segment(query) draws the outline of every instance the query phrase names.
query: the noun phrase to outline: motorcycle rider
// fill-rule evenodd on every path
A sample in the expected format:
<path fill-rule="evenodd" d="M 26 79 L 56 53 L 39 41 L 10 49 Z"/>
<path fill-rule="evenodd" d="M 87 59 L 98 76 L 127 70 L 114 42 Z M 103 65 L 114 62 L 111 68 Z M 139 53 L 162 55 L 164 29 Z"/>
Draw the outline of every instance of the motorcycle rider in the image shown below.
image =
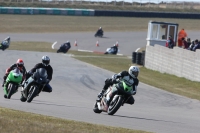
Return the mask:
<path fill-rule="evenodd" d="M 8 84 L 5 84 L 6 82 L 6 80 L 10 72 L 11 71 L 15 69 L 16 68 L 18 68 L 23 75 L 23 77 L 21 83 L 25 80 L 26 73 L 26 69 L 24 65 L 24 63 L 22 59 L 18 59 L 17 62 L 12 65 L 7 69 L 6 68 L 6 73 L 3 78 L 2 88 L 3 86 L 4 88 L 4 83 L 6 86 Z M 7 98 L 7 95 L 4 95 L 5 98 Z M 7 89 L 7 86 L 6 87 Z"/>
<path fill-rule="evenodd" d="M 2 47 L 2 50 L 6 49 L 6 47 L 10 45 L 10 37 L 8 35 L 8 37 L 4 39 L 1 43 Z"/>
<path fill-rule="evenodd" d="M 108 51 L 103 54 L 116 54 L 117 54 L 118 50 L 118 47 L 115 43 L 111 48 L 110 46 L 111 52 L 109 53 Z"/>
<path fill-rule="evenodd" d="M 127 85 L 132 86 L 132 90 L 130 94 L 133 95 L 135 95 L 137 91 L 137 87 L 139 83 L 139 81 L 137 77 L 138 77 L 139 73 L 139 68 L 136 66 L 131 66 L 128 71 L 123 71 L 119 73 L 112 76 L 112 78 L 109 78 L 105 80 L 105 84 L 102 90 L 98 95 L 98 97 L 99 99 L 96 100 L 100 100 L 100 99 L 103 95 L 106 90 L 115 83 L 116 83 L 116 79 L 120 78 L 124 80 Z M 106 104 L 107 104 L 108 107 L 114 95 L 116 95 L 118 92 L 118 90 L 115 91 L 113 91 L 111 95 L 107 96 L 105 100 L 104 98 Z M 131 95 L 125 97 L 127 98 L 126 103 L 131 104 L 131 105 L 134 104 L 135 100 L 134 100 L 133 96 L 129 96 Z"/>
<path fill-rule="evenodd" d="M 33 75 L 33 74 L 36 70 L 37 69 L 41 68 L 45 68 L 47 72 L 48 78 L 47 76 L 48 81 L 46 85 L 45 86 L 42 91 L 49 92 L 49 93 L 52 92 L 52 88 L 49 84 L 49 83 L 52 79 L 53 71 L 53 69 L 50 64 L 50 58 L 46 55 L 45 54 L 42 58 L 42 63 L 39 63 L 34 66 L 34 68 L 33 68 L 27 73 L 25 82 L 24 81 L 22 86 L 24 87 L 24 84 L 28 78 Z M 40 91 L 38 94 L 39 96 Z"/>
<path fill-rule="evenodd" d="M 17 62 L 12 65 L 7 69 L 6 68 L 6 72 L 3 78 L 3 81 L 2 86 L 3 88 L 6 81 L 7 77 L 8 76 L 10 71 L 14 70 L 16 67 L 19 68 L 20 71 L 23 75 L 23 79 L 21 83 L 22 83 L 25 78 L 26 74 L 26 67 L 25 69 L 24 63 L 22 59 L 18 59 Z"/>
<path fill-rule="evenodd" d="M 60 46 L 60 50 L 65 53 L 71 48 L 71 46 L 70 41 L 66 41 L 68 42 L 64 43 Z M 59 52 L 58 50 L 57 53 Z"/>
<path fill-rule="evenodd" d="M 97 30 L 97 34 L 101 34 L 102 36 L 103 32 L 102 27 L 99 27 L 98 32 Z"/>

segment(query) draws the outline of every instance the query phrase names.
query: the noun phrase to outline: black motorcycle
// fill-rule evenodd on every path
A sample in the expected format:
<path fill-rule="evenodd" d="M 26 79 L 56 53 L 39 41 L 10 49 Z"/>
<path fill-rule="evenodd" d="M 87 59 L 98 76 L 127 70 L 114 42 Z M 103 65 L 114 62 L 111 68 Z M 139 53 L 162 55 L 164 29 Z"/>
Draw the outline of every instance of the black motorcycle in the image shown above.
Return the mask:
<path fill-rule="evenodd" d="M 25 81 L 24 86 L 23 88 L 22 86 L 22 91 L 21 93 L 22 95 L 20 99 L 23 103 L 24 102 L 26 101 L 30 103 L 33 99 L 35 97 L 42 91 L 44 87 L 48 82 L 47 76 L 48 77 L 46 69 L 42 68 L 40 68 L 35 70 L 37 71 L 33 73 L 31 77 L 26 80 L 28 81 Z"/>
<path fill-rule="evenodd" d="M 98 30 L 94 36 L 97 37 L 103 37 L 103 30 Z"/>
<path fill-rule="evenodd" d="M 10 37 L 5 38 L 3 41 L 2 41 L 0 45 L 0 49 L 4 50 L 3 51 L 8 48 L 9 48 L 10 42 L 10 40 L 11 42 Z"/>
<path fill-rule="evenodd" d="M 71 47 L 71 45 L 69 43 L 67 46 L 63 45 L 64 46 L 60 46 L 60 47 L 57 51 L 57 53 L 61 52 L 65 53 L 69 52 L 68 51 Z"/>

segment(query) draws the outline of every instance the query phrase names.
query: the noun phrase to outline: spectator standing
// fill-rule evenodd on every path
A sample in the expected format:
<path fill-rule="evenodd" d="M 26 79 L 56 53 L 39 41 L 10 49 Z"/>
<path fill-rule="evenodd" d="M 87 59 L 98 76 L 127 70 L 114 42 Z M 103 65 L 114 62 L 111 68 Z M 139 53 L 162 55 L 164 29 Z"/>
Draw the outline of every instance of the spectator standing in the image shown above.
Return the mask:
<path fill-rule="evenodd" d="M 192 39 L 188 38 L 187 39 L 188 49 L 192 43 L 191 44 L 191 40 Z"/>
<path fill-rule="evenodd" d="M 183 49 L 188 49 L 189 46 L 186 40 L 184 39 L 186 38 L 182 38 L 182 45 Z"/>
<path fill-rule="evenodd" d="M 169 36 L 167 41 L 166 42 L 166 47 L 171 48 L 169 49 L 173 49 L 174 45 L 175 47 L 174 41 L 171 36 Z"/>
<path fill-rule="evenodd" d="M 178 47 L 182 47 L 182 38 L 186 38 L 187 36 L 187 34 L 183 28 L 178 34 Z"/>

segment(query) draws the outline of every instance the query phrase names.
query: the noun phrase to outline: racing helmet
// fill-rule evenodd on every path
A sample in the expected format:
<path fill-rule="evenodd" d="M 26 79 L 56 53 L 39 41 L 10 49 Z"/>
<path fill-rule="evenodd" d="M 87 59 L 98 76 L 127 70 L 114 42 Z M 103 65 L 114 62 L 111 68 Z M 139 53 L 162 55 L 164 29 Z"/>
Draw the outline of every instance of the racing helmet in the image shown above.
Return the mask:
<path fill-rule="evenodd" d="M 128 69 L 130 70 L 128 71 L 132 78 L 137 78 L 139 73 L 139 68 L 136 66 L 132 66 Z"/>
<path fill-rule="evenodd" d="M 48 66 L 50 63 L 50 58 L 46 55 L 42 57 L 42 63 L 44 66 Z"/>
<path fill-rule="evenodd" d="M 16 63 L 17 66 L 20 70 L 24 65 L 24 63 L 22 59 L 18 59 Z"/>

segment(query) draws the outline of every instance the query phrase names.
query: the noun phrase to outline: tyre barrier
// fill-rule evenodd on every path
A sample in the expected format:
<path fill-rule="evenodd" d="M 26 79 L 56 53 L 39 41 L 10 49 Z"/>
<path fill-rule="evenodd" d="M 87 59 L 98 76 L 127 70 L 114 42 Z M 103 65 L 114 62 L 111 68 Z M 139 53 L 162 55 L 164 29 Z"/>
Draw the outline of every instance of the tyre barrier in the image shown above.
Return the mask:
<path fill-rule="evenodd" d="M 132 55 L 132 63 L 136 63 L 136 53 L 138 52 L 133 52 Z"/>
<path fill-rule="evenodd" d="M 143 67 L 145 64 L 145 51 L 142 51 L 142 58 L 141 59 Z"/>
<path fill-rule="evenodd" d="M 132 63 L 134 64 L 135 63 L 139 65 L 144 65 L 145 61 L 145 51 L 141 51 L 143 52 L 133 52 L 132 55 Z"/>
<path fill-rule="evenodd" d="M 141 65 L 142 65 L 142 59 L 141 61 L 142 57 L 142 53 L 141 52 L 137 52 L 136 55 L 136 64 Z"/>

